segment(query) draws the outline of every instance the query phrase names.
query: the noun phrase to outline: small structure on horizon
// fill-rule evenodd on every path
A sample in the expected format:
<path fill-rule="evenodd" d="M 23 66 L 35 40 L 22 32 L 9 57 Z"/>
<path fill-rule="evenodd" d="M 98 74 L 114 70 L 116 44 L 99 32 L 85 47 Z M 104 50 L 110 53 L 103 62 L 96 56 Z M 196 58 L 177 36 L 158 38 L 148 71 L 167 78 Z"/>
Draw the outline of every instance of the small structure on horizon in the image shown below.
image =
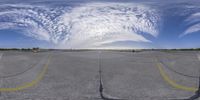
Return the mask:
<path fill-rule="evenodd" d="M 32 52 L 36 53 L 40 51 L 39 47 L 35 47 L 37 48 L 32 48 Z"/>

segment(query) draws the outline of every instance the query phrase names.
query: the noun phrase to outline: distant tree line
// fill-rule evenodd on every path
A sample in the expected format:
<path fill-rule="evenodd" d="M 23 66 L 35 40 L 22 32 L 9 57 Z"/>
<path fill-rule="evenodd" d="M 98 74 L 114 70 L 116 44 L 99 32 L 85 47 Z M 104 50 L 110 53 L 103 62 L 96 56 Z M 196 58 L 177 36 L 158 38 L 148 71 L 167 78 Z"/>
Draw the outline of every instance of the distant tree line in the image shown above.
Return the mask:
<path fill-rule="evenodd" d="M 44 50 L 53 51 L 71 51 L 69 52 L 73 51 L 77 52 L 79 51 L 83 52 L 81 51 L 95 51 L 95 50 L 99 51 L 103 50 L 101 51 L 111 51 L 126 52 L 133 52 L 148 51 L 200 51 L 200 48 L 196 48 L 180 49 L 42 49 L 38 47 L 33 47 L 35 48 L 0 48 L 0 51 L 7 51 L 11 50 L 16 51 L 39 51 L 43 50 L 44 52 Z"/>
<path fill-rule="evenodd" d="M 33 48 L 0 48 L 0 51 L 28 51 L 39 50 L 39 48 L 37 47 Z"/>
<path fill-rule="evenodd" d="M 165 49 L 163 50 L 170 51 L 200 51 L 200 48 L 190 48 L 186 49 Z"/>

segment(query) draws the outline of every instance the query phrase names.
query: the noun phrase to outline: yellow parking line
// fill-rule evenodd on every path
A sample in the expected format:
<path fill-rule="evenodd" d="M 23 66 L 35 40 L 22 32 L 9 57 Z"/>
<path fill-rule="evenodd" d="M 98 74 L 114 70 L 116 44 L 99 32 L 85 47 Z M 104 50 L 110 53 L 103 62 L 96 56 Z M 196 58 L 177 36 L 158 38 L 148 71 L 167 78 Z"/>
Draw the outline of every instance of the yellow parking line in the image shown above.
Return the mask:
<path fill-rule="evenodd" d="M 35 79 L 28 83 L 23 84 L 25 85 L 14 87 L 16 88 L 0 88 L 0 92 L 10 92 L 22 90 L 33 86 L 35 85 L 40 81 L 41 81 L 46 72 L 48 68 L 48 66 L 51 58 L 49 55 L 47 63 L 45 64 L 43 70 L 37 75 L 36 79 Z"/>
<path fill-rule="evenodd" d="M 173 80 L 171 79 L 170 78 L 164 71 L 162 67 L 162 64 L 156 60 L 157 65 L 157 69 L 158 68 L 161 75 L 165 81 L 173 87 L 179 89 L 187 91 L 196 92 L 198 89 L 195 87 L 189 87 L 178 84 Z"/>

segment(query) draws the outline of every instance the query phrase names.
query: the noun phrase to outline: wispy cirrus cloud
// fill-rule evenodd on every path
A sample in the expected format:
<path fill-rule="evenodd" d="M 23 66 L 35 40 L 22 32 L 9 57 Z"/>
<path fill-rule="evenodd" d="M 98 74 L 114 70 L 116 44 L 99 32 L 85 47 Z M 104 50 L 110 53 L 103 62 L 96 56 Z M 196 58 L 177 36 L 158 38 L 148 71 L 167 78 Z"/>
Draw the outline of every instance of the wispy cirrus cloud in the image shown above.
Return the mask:
<path fill-rule="evenodd" d="M 191 14 L 189 17 L 184 20 L 184 23 L 186 27 L 185 31 L 179 36 L 182 37 L 189 34 L 196 32 L 199 32 L 200 30 L 200 12 L 196 12 L 196 13 Z"/>

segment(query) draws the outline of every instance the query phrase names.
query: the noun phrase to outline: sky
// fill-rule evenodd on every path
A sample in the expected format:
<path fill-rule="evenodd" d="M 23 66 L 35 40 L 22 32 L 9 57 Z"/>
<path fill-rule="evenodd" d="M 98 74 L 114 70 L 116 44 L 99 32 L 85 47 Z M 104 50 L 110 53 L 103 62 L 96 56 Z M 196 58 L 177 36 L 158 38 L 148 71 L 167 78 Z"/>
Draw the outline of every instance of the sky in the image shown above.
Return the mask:
<path fill-rule="evenodd" d="M 53 0 L 12 0 L 0 0 L 0 48 L 28 48 L 37 47 L 46 48 L 69 49 L 74 48 L 81 49 L 90 48 L 95 49 L 102 48 L 123 49 L 130 48 L 134 49 L 149 48 L 159 48 L 163 49 L 176 48 L 200 48 L 200 1 L 190 0 L 175 0 L 171 1 L 167 0 L 100 0 L 102 1 L 94 0 L 61 0 L 57 1 Z"/>

